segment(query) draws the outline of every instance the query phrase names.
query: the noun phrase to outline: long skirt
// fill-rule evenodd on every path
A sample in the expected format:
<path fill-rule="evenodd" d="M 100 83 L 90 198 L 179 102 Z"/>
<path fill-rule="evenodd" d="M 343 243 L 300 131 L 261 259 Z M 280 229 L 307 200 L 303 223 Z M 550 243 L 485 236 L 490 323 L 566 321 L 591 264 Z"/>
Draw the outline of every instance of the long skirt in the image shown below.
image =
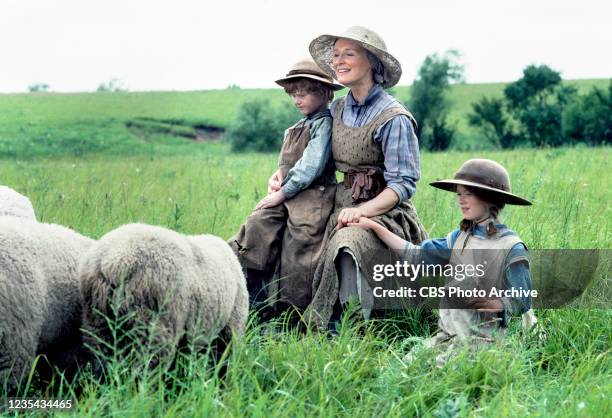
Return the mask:
<path fill-rule="evenodd" d="M 355 206 L 352 201 L 350 188 L 346 188 L 343 184 L 338 184 L 335 197 L 335 207 L 327 226 L 328 242 L 321 257 L 313 278 L 313 299 L 306 312 L 305 316 L 310 326 L 320 330 L 326 330 L 331 316 L 334 305 L 339 298 L 340 283 L 336 265 L 339 260 L 339 255 L 344 252 L 349 253 L 355 260 L 358 274 L 362 272 L 361 279 L 371 283 L 373 265 L 380 254 L 388 253 L 388 247 L 377 237 L 373 231 L 355 227 L 345 227 L 339 230 L 334 229 L 337 223 L 338 215 L 342 209 Z M 414 207 L 410 201 L 405 201 L 383 214 L 371 218 L 382 224 L 392 232 L 397 235 L 416 244 L 427 238 L 427 234 L 420 221 Z"/>

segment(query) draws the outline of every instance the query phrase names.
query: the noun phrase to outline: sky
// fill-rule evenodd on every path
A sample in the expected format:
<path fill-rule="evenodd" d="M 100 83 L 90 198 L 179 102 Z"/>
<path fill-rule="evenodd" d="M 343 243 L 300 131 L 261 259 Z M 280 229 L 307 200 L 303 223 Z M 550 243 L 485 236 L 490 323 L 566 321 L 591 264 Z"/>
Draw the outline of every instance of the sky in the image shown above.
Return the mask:
<path fill-rule="evenodd" d="M 116 78 L 130 91 L 153 90 L 195 90 L 224 88 L 233 84 L 246 88 L 268 88 L 276 86 L 273 81 L 283 76 L 294 62 L 308 55 L 309 42 L 320 34 L 341 34 L 348 26 L 361 25 L 373 29 L 383 37 L 389 50 L 401 63 L 404 71 L 399 85 L 410 85 L 416 76 L 419 66 L 427 55 L 453 48 L 459 50 L 466 69 L 465 80 L 471 83 L 510 81 L 518 79 L 528 64 L 547 64 L 567 79 L 612 77 L 612 2 L 604 0 L 462 0 L 401 1 L 397 0 L 294 1 L 290 0 L 176 0 L 170 1 L 144 0 L 0 0 L 0 92 L 24 92 L 31 83 L 47 83 L 54 92 L 94 91 L 100 83 Z"/>

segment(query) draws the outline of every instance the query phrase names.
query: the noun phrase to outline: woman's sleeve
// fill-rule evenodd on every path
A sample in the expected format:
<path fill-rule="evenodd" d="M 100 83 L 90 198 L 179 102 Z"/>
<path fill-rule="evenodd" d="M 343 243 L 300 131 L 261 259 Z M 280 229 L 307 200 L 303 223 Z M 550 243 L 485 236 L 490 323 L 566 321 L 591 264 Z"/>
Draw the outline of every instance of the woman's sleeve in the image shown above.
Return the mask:
<path fill-rule="evenodd" d="M 374 136 L 374 140 L 380 142 L 383 151 L 385 168 L 384 176 L 388 187 L 395 191 L 399 198 L 399 203 L 412 197 L 416 191 L 416 183 L 420 177 L 420 170 L 419 147 L 417 138 L 412 124 L 407 116 L 403 115 L 399 115 L 392 118 L 378 129 Z"/>

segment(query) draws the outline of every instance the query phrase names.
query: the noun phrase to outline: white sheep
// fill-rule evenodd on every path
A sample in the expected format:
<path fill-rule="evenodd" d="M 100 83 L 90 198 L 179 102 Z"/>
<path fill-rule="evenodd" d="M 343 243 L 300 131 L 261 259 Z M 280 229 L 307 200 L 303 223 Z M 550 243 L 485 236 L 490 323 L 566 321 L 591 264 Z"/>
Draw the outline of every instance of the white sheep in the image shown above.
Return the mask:
<path fill-rule="evenodd" d="M 0 388 L 6 381 L 11 389 L 29 372 L 36 355 L 41 354 L 46 356 L 49 364 L 65 370 L 75 366 L 82 346 L 82 336 L 80 330 L 82 309 L 77 271 L 80 255 L 92 244 L 92 240 L 62 226 L 42 223 L 16 216 L 0 216 Z"/>
<path fill-rule="evenodd" d="M 32 205 L 29 199 L 16 191 L 6 186 L 0 186 L 0 216 L 10 216 L 23 218 L 33 220 L 35 220 L 35 213 Z"/>
<path fill-rule="evenodd" d="M 160 351 L 147 366 L 153 366 L 165 357 L 167 366 L 174 360 L 177 349 L 187 346 L 198 351 L 206 349 L 211 340 L 220 335 L 226 343 L 233 333 L 240 337 L 244 333 L 248 311 L 248 296 L 245 280 L 239 263 L 226 241 L 211 235 L 188 236 L 160 227 L 141 224 L 127 224 L 107 233 L 85 255 L 79 268 L 84 304 L 83 326 L 86 331 L 85 340 L 97 352 L 109 354 L 108 344 L 114 345 L 109 319 L 125 320 L 121 329 L 127 331 L 142 346 L 150 344 Z"/>

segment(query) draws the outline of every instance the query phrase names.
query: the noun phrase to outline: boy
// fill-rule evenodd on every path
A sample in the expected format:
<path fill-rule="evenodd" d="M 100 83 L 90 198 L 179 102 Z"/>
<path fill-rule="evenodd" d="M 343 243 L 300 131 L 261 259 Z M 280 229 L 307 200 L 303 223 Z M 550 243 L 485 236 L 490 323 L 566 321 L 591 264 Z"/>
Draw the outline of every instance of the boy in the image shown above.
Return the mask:
<path fill-rule="evenodd" d="M 335 191 L 335 170 L 331 160 L 331 116 L 327 106 L 333 98 L 333 92 L 344 87 L 336 83 L 311 60 L 298 61 L 290 70 L 285 77 L 276 81 L 291 96 L 296 107 L 304 117 L 285 131 L 284 141 L 279 156 L 279 168 L 270 178 L 268 184 L 268 195 L 258 203 L 237 234 L 229 241 L 246 273 L 251 306 L 256 308 L 265 305 L 267 281 L 279 263 L 278 302 L 302 309 L 307 306 L 311 298 L 311 280 L 323 247 L 326 223 L 332 210 Z"/>

